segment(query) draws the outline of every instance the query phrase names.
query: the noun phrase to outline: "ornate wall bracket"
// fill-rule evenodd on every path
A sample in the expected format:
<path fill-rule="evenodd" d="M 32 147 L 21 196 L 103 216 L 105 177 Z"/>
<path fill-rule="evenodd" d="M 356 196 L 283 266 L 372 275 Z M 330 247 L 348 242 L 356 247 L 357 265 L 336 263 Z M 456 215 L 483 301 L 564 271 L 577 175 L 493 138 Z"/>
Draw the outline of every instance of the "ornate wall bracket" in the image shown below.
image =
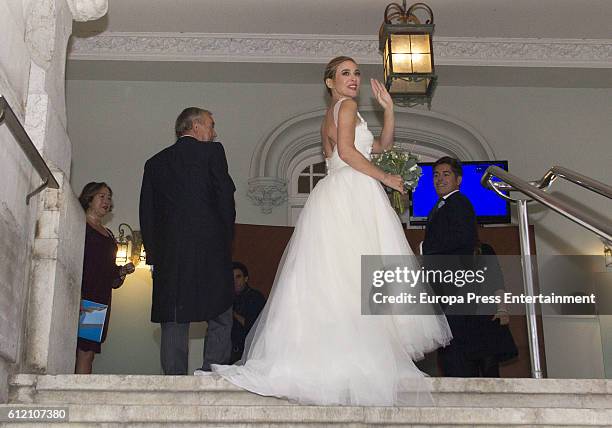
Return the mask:
<path fill-rule="evenodd" d="M 68 5 L 75 21 L 79 21 L 82 22 L 99 19 L 107 13 L 108 9 L 108 0 L 67 0 Z"/>
<path fill-rule="evenodd" d="M 56 47 L 65 48 L 70 31 L 65 35 L 58 32 L 58 22 L 62 22 L 63 8 L 54 0 L 33 0 L 28 3 L 25 16 L 26 20 L 25 39 L 34 61 L 44 70 L 48 70 L 56 53 Z M 108 12 L 108 0 L 66 0 L 67 4 L 73 19 L 77 21 L 86 21 L 98 19 Z M 64 30 L 61 26 L 59 30 Z"/>
<path fill-rule="evenodd" d="M 267 214 L 272 213 L 272 208 L 284 204 L 287 200 L 288 196 L 286 180 L 275 177 L 256 177 L 249 179 L 248 184 L 249 186 L 247 195 L 254 204 L 255 205 L 260 207 L 262 213 Z"/>

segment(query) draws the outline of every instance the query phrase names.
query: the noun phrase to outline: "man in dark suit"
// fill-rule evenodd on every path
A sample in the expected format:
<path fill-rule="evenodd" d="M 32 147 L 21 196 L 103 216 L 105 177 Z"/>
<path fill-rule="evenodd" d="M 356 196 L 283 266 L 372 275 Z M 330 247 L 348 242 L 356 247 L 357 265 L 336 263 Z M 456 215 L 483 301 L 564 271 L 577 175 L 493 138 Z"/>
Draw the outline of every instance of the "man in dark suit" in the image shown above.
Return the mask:
<path fill-rule="evenodd" d="M 468 198 L 459 191 L 462 178 L 462 167 L 459 160 L 449 157 L 442 157 L 436 161 L 433 167 L 433 179 L 436 192 L 439 198 L 428 217 L 422 249 L 428 269 L 451 270 L 467 269 L 464 262 L 474 260 L 466 256 L 472 256 L 478 241 L 477 234 L 477 226 L 475 212 Z M 464 339 L 469 336 L 467 316 L 463 314 L 450 315 L 456 307 L 444 307 L 453 336 L 451 344 L 445 348 L 439 350 L 440 361 L 445 376 L 469 377 L 474 376 L 471 362 L 466 361 Z M 437 294 L 448 295 L 462 293 L 464 289 L 456 287 L 452 284 L 431 284 Z M 460 311 L 466 309 L 464 305 Z"/>
<path fill-rule="evenodd" d="M 147 257 L 147 263 L 153 266 L 152 322 L 161 323 L 161 364 L 165 375 L 187 375 L 189 331 L 190 322 L 208 321 L 208 330 L 203 353 L 203 370 L 210 370 L 210 364 L 224 364 L 229 361 L 231 350 L 233 283 L 231 249 L 235 216 L 234 196 L 235 186 L 229 174 L 224 150 L 221 144 L 213 141 L 216 136 L 212 114 L 206 110 L 190 106 L 180 114 L 175 122 L 176 143 L 153 156 L 145 164 L 140 200 L 140 224 Z"/>
<path fill-rule="evenodd" d="M 233 262 L 234 290 L 235 294 L 233 306 L 233 314 L 234 318 L 231 335 L 232 339 L 232 352 L 230 365 L 241 359 L 244 351 L 246 337 L 253 326 L 257 318 L 265 305 L 266 300 L 263 294 L 249 285 L 249 277 L 248 268 L 243 263 L 237 262 Z"/>
<path fill-rule="evenodd" d="M 474 209 L 468 198 L 459 191 L 462 180 L 462 167 L 459 160 L 449 157 L 442 157 L 436 161 L 433 167 L 433 179 L 436 192 L 439 198 L 428 217 L 422 251 L 424 255 L 458 255 L 473 254 L 477 241 L 476 217 Z"/>

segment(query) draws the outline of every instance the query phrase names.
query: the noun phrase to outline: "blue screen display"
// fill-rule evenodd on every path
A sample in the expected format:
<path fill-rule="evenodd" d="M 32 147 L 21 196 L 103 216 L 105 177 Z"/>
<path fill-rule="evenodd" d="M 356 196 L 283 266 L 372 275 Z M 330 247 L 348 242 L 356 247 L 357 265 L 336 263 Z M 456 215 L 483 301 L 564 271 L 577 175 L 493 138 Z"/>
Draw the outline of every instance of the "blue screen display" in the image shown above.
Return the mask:
<path fill-rule="evenodd" d="M 471 161 L 462 163 L 463 175 L 460 191 L 469 198 L 475 209 L 479 222 L 486 223 L 504 223 L 509 222 L 509 204 L 494 192 L 483 187 L 480 182 L 482 175 L 491 164 L 508 171 L 507 161 L 485 161 L 479 162 Z M 438 199 L 433 183 L 433 168 L 431 163 L 420 163 L 423 174 L 420 179 L 417 188 L 412 192 L 411 222 L 415 223 L 425 221 L 430 211 Z"/>

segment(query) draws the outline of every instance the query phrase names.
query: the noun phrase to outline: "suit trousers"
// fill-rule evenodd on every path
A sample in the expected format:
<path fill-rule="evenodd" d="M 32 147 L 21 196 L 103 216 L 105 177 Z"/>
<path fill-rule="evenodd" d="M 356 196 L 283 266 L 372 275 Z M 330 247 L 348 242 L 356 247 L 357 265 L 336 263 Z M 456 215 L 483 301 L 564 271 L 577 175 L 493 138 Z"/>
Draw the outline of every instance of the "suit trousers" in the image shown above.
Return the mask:
<path fill-rule="evenodd" d="M 444 377 L 477 377 L 500 378 L 499 364 L 495 356 L 490 356 L 474 359 L 470 358 L 461 350 L 460 346 L 454 345 L 452 343 L 446 347 L 438 349 L 438 354 Z"/>
<path fill-rule="evenodd" d="M 190 322 L 181 323 L 174 322 L 161 322 L 161 343 L 160 352 L 162 369 L 165 375 L 188 375 L 189 333 Z M 233 320 L 233 310 L 232 307 L 215 318 L 208 321 L 207 335 L 204 342 L 202 370 L 210 371 L 210 364 L 228 364 L 232 348 L 231 341 L 231 332 Z"/>

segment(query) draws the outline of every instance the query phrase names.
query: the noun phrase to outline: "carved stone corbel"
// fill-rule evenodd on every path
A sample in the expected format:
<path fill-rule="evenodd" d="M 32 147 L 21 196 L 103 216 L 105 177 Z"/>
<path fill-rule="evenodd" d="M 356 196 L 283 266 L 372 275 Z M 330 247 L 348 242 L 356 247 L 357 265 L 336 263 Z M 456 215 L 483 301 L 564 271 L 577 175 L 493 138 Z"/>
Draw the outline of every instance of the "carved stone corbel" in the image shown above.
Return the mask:
<path fill-rule="evenodd" d="M 108 9 L 108 0 L 66 0 L 75 21 L 84 22 L 99 19 L 107 13 Z"/>
<path fill-rule="evenodd" d="M 252 202 L 261 208 L 261 212 L 265 214 L 269 214 L 272 212 L 272 208 L 284 204 L 288 198 L 287 185 L 286 181 L 277 177 L 256 177 L 249 179 L 248 184 L 249 186 L 247 195 Z"/>

